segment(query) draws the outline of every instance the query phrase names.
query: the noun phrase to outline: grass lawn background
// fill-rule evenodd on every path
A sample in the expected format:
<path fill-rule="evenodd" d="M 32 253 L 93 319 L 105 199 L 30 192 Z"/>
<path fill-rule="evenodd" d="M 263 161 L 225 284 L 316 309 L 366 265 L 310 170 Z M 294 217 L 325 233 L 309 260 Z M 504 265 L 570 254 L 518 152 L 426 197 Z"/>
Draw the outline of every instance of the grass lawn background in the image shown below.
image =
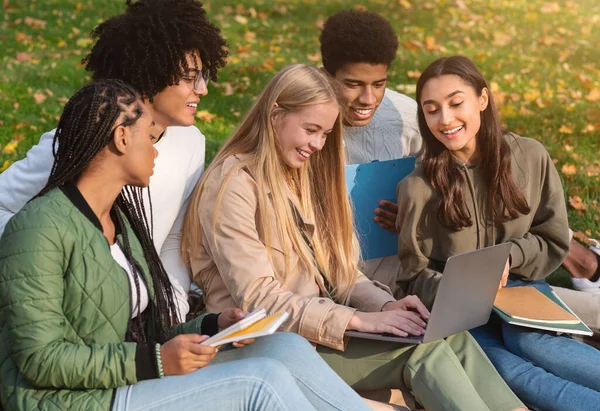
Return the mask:
<path fill-rule="evenodd" d="M 229 63 L 220 73 L 219 83 L 210 83 L 209 95 L 200 102 L 197 125 L 207 137 L 207 154 L 210 161 L 270 77 L 279 69 L 290 63 L 305 62 L 318 66 L 320 62 L 318 38 L 323 22 L 327 16 L 341 9 L 361 7 L 384 15 L 396 29 L 400 42 L 397 58 L 390 69 L 388 87 L 414 97 L 415 84 L 421 70 L 438 57 L 458 53 L 467 55 L 477 63 L 490 83 L 504 121 L 511 130 L 537 139 L 546 145 L 561 175 L 568 204 L 570 225 L 587 236 L 600 238 L 600 54 L 598 50 L 600 35 L 600 2 L 593 0 L 564 1 L 522 0 L 473 1 L 467 0 L 371 0 L 362 2 L 325 0 L 268 0 L 246 1 L 215 0 L 204 2 L 210 18 L 220 26 L 230 45 Z M 0 28 L 0 172 L 24 155 L 44 132 L 53 129 L 68 98 L 91 78 L 79 63 L 91 45 L 89 33 L 99 22 L 125 9 L 125 0 L 3 0 Z"/>

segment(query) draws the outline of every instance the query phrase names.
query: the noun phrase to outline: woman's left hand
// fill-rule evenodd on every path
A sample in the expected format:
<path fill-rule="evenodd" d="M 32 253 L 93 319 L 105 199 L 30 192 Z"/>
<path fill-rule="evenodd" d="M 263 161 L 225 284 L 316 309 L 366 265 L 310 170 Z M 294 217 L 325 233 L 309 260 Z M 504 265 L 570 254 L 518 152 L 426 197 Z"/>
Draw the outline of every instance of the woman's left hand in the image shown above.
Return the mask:
<path fill-rule="evenodd" d="M 220 331 L 232 325 L 245 318 L 246 314 L 244 311 L 238 308 L 228 308 L 221 312 L 218 318 L 218 327 Z M 254 342 L 254 339 L 247 339 L 232 343 L 233 347 L 240 348 L 246 345 L 248 345 Z"/>

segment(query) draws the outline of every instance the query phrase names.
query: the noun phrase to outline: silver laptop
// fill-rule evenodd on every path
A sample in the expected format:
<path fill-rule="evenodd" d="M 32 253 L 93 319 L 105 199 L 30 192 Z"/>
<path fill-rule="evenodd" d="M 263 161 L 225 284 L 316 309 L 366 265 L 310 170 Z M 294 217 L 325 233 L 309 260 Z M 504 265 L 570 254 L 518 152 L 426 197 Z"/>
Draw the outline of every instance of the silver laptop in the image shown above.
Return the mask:
<path fill-rule="evenodd" d="M 489 247 L 451 257 L 447 260 L 443 274 L 431 312 L 425 334 L 421 336 L 415 336 L 401 337 L 390 334 L 379 334 L 354 331 L 346 331 L 346 336 L 415 344 L 426 343 L 450 336 L 479 326 L 488 322 L 504 269 L 511 247 L 511 243 L 504 243 L 499 245 Z"/>

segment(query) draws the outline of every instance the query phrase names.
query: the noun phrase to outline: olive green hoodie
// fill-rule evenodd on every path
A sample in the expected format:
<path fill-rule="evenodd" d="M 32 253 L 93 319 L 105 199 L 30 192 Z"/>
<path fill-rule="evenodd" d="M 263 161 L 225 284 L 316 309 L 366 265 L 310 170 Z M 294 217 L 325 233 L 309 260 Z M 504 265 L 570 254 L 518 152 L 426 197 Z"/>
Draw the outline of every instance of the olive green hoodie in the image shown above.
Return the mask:
<path fill-rule="evenodd" d="M 465 178 L 464 197 L 473 222 L 472 226 L 456 232 L 440 224 L 437 218 L 436 204 L 439 193 L 427 181 L 420 166 L 398 184 L 398 212 L 396 225 L 399 235 L 399 256 L 404 270 L 397 284 L 405 293 L 418 295 L 427 306 L 431 308 L 446 260 L 454 255 L 505 242 L 512 242 L 510 272 L 527 280 L 536 280 L 544 278 L 557 268 L 566 256 L 569 246 L 568 224 L 563 189 L 558 173 L 549 155 L 542 144 L 532 139 L 509 134 L 505 137 L 511 149 L 512 162 L 511 167 L 514 180 L 524 195 L 531 210 L 527 215 L 520 214 L 517 218 L 500 224 L 493 224 L 486 213 L 487 189 L 483 173 L 485 164 L 473 166 L 456 161 Z"/>

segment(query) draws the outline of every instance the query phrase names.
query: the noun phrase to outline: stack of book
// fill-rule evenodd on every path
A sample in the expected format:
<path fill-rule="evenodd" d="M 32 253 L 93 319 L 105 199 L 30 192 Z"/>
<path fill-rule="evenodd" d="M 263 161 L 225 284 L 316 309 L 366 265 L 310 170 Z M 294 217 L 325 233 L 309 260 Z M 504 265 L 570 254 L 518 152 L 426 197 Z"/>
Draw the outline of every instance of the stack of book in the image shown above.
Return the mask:
<path fill-rule="evenodd" d="M 564 333 L 584 335 L 593 335 L 592 331 L 575 315 L 553 291 L 540 291 L 534 287 L 522 286 L 518 287 L 502 288 L 498 293 L 494 305 L 494 311 L 507 323 L 520 326 Z"/>

